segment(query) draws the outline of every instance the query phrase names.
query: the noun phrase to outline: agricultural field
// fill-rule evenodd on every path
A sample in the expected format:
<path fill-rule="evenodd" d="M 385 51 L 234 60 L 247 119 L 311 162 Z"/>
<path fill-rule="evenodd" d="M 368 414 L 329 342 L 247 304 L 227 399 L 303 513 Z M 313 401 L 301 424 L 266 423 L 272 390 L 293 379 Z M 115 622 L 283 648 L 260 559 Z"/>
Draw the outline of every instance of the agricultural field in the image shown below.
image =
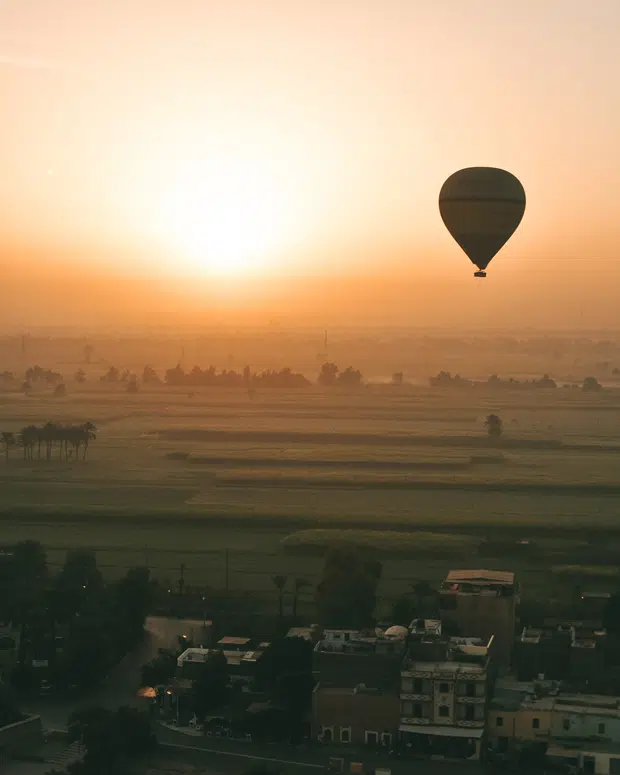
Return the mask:
<path fill-rule="evenodd" d="M 517 568 L 526 590 L 583 582 L 607 588 L 614 583 L 620 550 L 620 389 L 590 395 L 572 389 L 500 391 L 371 386 L 352 393 L 316 389 L 259 391 L 252 399 L 243 390 L 199 389 L 190 394 L 160 385 L 130 396 L 122 387 L 88 383 L 65 397 L 0 393 L 0 431 L 18 431 L 26 425 L 95 423 L 98 432 L 85 460 L 61 459 L 56 447 L 50 460 L 24 460 L 20 447 L 12 449 L 6 462 L 0 458 L 0 543 L 34 537 L 48 546 L 51 563 L 60 563 L 69 547 L 93 547 L 105 572 L 113 575 L 136 563 L 147 563 L 161 580 L 175 585 L 182 564 L 187 584 L 223 586 L 272 593 L 274 572 L 317 581 L 325 547 L 335 540 L 348 540 L 379 553 L 385 562 L 381 593 L 387 600 L 405 592 L 418 578 L 438 582 L 451 566 Z M 501 539 L 536 543 L 537 551 L 526 555 L 479 553 L 481 541 Z M 483 419 L 493 411 L 504 420 L 504 435 L 497 442 L 487 438 Z"/>

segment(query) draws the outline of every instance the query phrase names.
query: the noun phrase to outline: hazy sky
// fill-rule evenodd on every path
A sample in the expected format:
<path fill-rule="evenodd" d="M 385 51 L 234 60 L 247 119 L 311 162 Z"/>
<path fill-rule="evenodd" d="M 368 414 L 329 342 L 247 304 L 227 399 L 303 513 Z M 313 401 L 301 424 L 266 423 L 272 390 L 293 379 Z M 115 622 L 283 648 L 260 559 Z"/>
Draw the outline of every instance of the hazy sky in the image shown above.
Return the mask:
<path fill-rule="evenodd" d="M 527 313 L 532 321 L 577 323 L 583 312 L 598 325 L 620 325 L 620 306 L 611 287 L 619 285 L 620 205 L 619 0 L 0 0 L 0 98 L 4 109 L 0 135 L 0 253 L 12 297 L 0 314 L 3 325 L 78 317 L 75 295 L 91 296 L 90 315 L 110 310 L 110 282 L 119 294 L 115 313 L 121 319 L 138 287 L 147 295 L 176 277 L 174 309 L 186 303 L 207 313 L 218 307 L 264 309 L 271 317 L 320 314 L 327 318 L 353 308 L 361 295 L 373 321 L 423 322 L 467 315 L 509 324 Z M 437 211 L 437 196 L 444 179 L 457 168 L 475 165 L 503 166 L 520 177 L 529 202 L 520 230 L 493 263 L 487 281 L 473 281 L 471 265 L 446 232 Z M 44 294 L 63 273 L 69 284 L 44 303 L 24 310 L 27 293 Z M 309 284 L 299 276 L 331 274 L 341 276 L 337 290 L 321 279 Z M 236 268 L 225 284 L 211 276 Z M 268 292 L 264 274 L 280 276 Z"/>

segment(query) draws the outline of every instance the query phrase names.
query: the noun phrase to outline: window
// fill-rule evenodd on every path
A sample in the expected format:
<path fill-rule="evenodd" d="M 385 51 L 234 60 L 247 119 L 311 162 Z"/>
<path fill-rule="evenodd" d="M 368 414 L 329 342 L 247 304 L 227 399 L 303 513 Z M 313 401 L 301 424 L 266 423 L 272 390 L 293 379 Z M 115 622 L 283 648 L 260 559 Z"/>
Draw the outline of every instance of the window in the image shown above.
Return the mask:
<path fill-rule="evenodd" d="M 443 682 L 439 684 L 439 692 L 443 694 L 446 694 L 450 692 L 450 684 L 448 683 Z"/>
<path fill-rule="evenodd" d="M 598 726 L 598 734 L 602 735 L 605 734 L 606 728 L 604 723 L 599 723 Z"/>
<path fill-rule="evenodd" d="M 503 727 L 504 723 L 504 720 L 502 716 L 497 716 L 496 719 L 496 726 L 499 727 Z"/>
<path fill-rule="evenodd" d="M 322 726 L 322 737 L 323 741 L 328 742 L 333 742 L 333 727 L 329 726 Z"/>
<path fill-rule="evenodd" d="M 413 692 L 414 688 L 415 682 L 410 679 L 403 679 L 402 684 L 402 692 L 405 694 L 409 694 Z"/>
<path fill-rule="evenodd" d="M 351 740 L 351 727 L 340 727 L 340 742 L 345 743 L 349 743 Z"/>
<path fill-rule="evenodd" d="M 476 687 L 474 682 L 467 682 L 465 686 L 465 695 L 468 697 L 475 697 L 476 695 Z"/>
<path fill-rule="evenodd" d="M 423 709 L 421 704 L 417 703 L 413 705 L 413 717 L 416 718 L 422 718 L 423 716 Z"/>
<path fill-rule="evenodd" d="M 377 745 L 379 737 L 377 731 L 365 731 L 365 740 L 366 744 L 373 745 Z"/>
<path fill-rule="evenodd" d="M 465 720 L 472 721 L 475 719 L 475 707 L 473 704 L 469 704 L 465 706 Z"/>
<path fill-rule="evenodd" d="M 401 704 L 401 714 L 406 717 L 412 716 L 413 712 L 413 703 L 410 701 L 402 701 Z"/>
<path fill-rule="evenodd" d="M 532 728 L 535 729 L 539 729 L 540 727 L 540 720 L 537 718 L 533 718 L 532 721 Z"/>
<path fill-rule="evenodd" d="M 413 693 L 418 694 L 424 693 L 423 692 L 423 684 L 422 679 L 417 678 L 419 679 L 414 679 L 413 684 Z"/>
<path fill-rule="evenodd" d="M 385 732 L 381 734 L 381 741 L 382 745 L 388 746 L 391 745 L 392 740 L 392 736 L 391 733 L 390 733 Z"/>
<path fill-rule="evenodd" d="M 563 722 L 563 727 L 564 731 L 569 731 L 570 729 L 570 720 L 568 719 L 564 719 Z"/>
<path fill-rule="evenodd" d="M 440 707 L 439 705 L 438 713 L 440 717 L 449 717 L 450 713 L 449 712 L 449 707 L 446 705 L 441 705 Z"/>

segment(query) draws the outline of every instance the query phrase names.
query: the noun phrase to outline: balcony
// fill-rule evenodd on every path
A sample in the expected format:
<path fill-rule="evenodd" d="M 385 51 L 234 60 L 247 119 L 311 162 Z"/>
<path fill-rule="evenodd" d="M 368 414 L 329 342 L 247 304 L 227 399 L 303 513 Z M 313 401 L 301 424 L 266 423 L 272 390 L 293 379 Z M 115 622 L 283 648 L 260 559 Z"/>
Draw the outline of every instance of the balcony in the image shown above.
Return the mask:
<path fill-rule="evenodd" d="M 418 694 L 400 693 L 400 700 L 419 702 L 432 702 L 432 694 Z"/>
<path fill-rule="evenodd" d="M 485 720 L 484 719 L 480 720 L 459 720 L 455 723 L 457 727 L 466 728 L 483 728 L 485 725 Z"/>
<path fill-rule="evenodd" d="M 457 695 L 455 699 L 457 703 L 466 704 L 484 704 L 487 697 L 483 696 L 477 697 L 473 697 L 465 695 Z"/>
<path fill-rule="evenodd" d="M 427 718 L 400 717 L 401 724 L 412 725 L 427 726 L 431 724 L 431 719 Z"/>

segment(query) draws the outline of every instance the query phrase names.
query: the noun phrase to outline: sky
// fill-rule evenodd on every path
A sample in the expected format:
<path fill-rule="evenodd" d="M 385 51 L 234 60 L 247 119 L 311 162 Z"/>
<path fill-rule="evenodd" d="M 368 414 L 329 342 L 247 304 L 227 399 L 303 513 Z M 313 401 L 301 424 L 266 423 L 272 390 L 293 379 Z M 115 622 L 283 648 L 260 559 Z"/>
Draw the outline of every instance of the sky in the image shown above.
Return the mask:
<path fill-rule="evenodd" d="M 457 324 L 567 326 L 620 327 L 620 307 L 616 300 L 620 235 L 620 104 L 618 97 L 620 6 L 618 0 L 267 0 L 0 0 L 0 99 L 4 108 L 0 136 L 0 261 L 7 301 L 0 311 L 0 327 L 157 319 L 265 321 L 428 325 Z M 519 230 L 492 263 L 486 281 L 472 279 L 472 266 L 444 228 L 436 205 L 441 184 L 455 169 L 479 165 L 503 167 L 517 175 L 527 192 L 527 210 Z"/>

